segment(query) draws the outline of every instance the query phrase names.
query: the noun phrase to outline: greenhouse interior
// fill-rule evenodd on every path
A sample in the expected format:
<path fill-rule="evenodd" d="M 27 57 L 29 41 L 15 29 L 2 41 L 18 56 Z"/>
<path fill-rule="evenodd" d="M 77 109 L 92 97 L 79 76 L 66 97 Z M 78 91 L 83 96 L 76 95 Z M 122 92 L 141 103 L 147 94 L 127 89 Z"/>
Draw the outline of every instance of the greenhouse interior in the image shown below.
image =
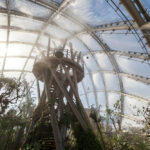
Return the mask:
<path fill-rule="evenodd" d="M 150 150 L 150 0 L 0 0 L 0 150 Z"/>

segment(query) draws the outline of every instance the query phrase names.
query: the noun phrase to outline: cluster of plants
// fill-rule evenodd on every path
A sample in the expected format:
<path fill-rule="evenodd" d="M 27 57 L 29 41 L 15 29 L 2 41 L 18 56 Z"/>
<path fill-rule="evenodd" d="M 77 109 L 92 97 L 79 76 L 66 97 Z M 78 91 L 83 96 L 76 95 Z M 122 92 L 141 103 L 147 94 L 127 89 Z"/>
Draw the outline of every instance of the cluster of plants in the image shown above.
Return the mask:
<path fill-rule="evenodd" d="M 120 101 L 118 100 L 114 105 L 114 109 L 107 109 L 107 118 L 102 116 L 101 113 L 100 108 L 98 109 L 91 106 L 91 111 L 90 116 L 92 124 L 93 130 L 90 128 L 84 132 L 73 113 L 68 110 L 59 121 L 58 123 L 60 127 L 64 125 L 68 128 L 63 145 L 65 150 L 150 150 L 150 106 L 144 107 L 141 110 L 137 109 L 137 113 L 143 116 L 143 122 L 144 127 L 142 129 L 129 127 L 128 129 L 124 130 L 121 125 L 122 119 L 121 114 L 121 110 Z M 28 86 L 26 82 L 24 81 L 21 82 L 15 79 L 5 78 L 0 78 L 0 150 L 17 150 L 21 147 L 24 150 L 40 150 L 44 138 L 49 138 L 53 136 L 51 125 L 49 120 L 45 121 L 42 117 L 39 122 L 36 123 L 29 135 L 28 136 L 28 131 L 30 123 L 32 117 L 32 113 L 35 107 L 33 100 L 27 91 Z M 26 142 L 24 147 L 22 147 L 25 141 Z M 109 120 L 109 126 L 106 120 Z M 79 111 L 81 111 L 79 107 Z"/>
<path fill-rule="evenodd" d="M 3 115 L 10 105 L 11 104 L 13 104 L 17 102 L 17 101 L 25 96 L 25 90 L 24 81 L 21 82 L 21 81 L 14 79 L 2 77 L 0 79 L 0 115 Z"/>
<path fill-rule="evenodd" d="M 85 132 L 82 128 L 73 114 L 71 114 L 71 123 L 70 121 L 71 128 L 69 129 L 70 133 L 69 135 L 68 133 L 65 141 L 65 150 L 94 150 L 92 149 L 97 150 L 103 150 L 101 143 L 98 137 L 98 136 L 95 135 L 91 128 L 88 128 Z"/>
<path fill-rule="evenodd" d="M 15 79 L 2 77 L 0 79 L 0 150 L 18 150 L 21 145 L 22 145 L 25 138 L 28 127 L 34 107 L 33 100 L 29 95 L 28 86 L 27 82 L 23 81 L 19 81 Z"/>
<path fill-rule="evenodd" d="M 150 144 L 149 146 L 150 140 L 150 135 L 146 132 L 147 130 L 150 131 L 150 115 L 149 104 L 146 108 L 144 107 L 143 106 L 142 110 L 138 110 L 138 113 L 142 112 L 141 113 L 144 117 L 143 124 L 145 125 L 144 128 L 141 129 L 133 127 L 129 127 L 126 130 L 121 127 L 121 121 L 122 117 L 121 116 L 120 105 L 120 101 L 118 100 L 114 105 L 114 106 L 113 110 L 109 109 L 107 109 L 107 111 L 109 118 L 110 123 L 111 121 L 111 126 L 104 125 L 104 122 L 106 122 L 106 118 L 101 116 L 100 109 L 101 108 L 97 109 L 93 107 L 91 109 L 90 117 L 91 117 L 95 125 L 96 129 L 96 131 L 95 131 L 99 138 L 101 142 L 102 146 L 104 150 L 150 150 Z"/>
<path fill-rule="evenodd" d="M 67 111 L 62 118 L 58 122 L 60 128 L 64 125 L 66 125 L 67 129 L 67 132 L 65 140 L 63 141 L 64 149 L 67 150 L 92 150 L 90 149 L 98 150 L 102 150 L 101 144 L 98 138 L 93 132 L 90 128 L 86 131 L 84 131 L 78 122 L 74 114 L 69 111 L 68 110 L 68 114 Z M 54 140 L 52 128 L 49 119 L 46 119 L 46 116 L 41 116 L 41 117 L 35 124 L 28 136 L 28 138 L 25 144 L 24 149 L 25 150 L 41 150 L 42 148 L 42 141 L 43 143 L 45 139 L 48 139 L 53 138 Z"/>
<path fill-rule="evenodd" d="M 28 135 L 23 147 L 24 150 L 38 150 L 42 149 L 42 145 L 43 147 L 45 140 L 44 142 L 45 138 L 47 140 L 51 138 L 52 136 L 53 138 L 53 135 L 51 125 L 49 121 L 50 120 L 48 120 L 43 117 L 41 117 L 36 123 L 33 127 L 29 134 Z"/>
<path fill-rule="evenodd" d="M 64 149 L 67 150 L 120 150 L 150 150 L 149 146 L 147 145 L 150 143 L 150 139 L 143 133 L 144 129 L 132 128 L 129 127 L 128 130 L 126 130 L 122 129 L 121 125 L 121 119 L 120 105 L 120 101 L 118 101 L 114 104 L 114 108 L 113 110 L 109 109 L 107 111 L 109 118 L 111 122 L 111 126 L 107 126 L 107 125 L 103 123 L 106 122 L 106 118 L 101 116 L 100 110 L 92 107 L 91 110 L 90 117 L 93 121 L 94 129 L 94 133 L 90 128 L 86 131 L 83 130 L 77 120 L 75 116 L 70 112 L 65 115 L 62 121 L 59 122 L 60 125 L 66 123 L 68 127 L 68 132 L 66 138 L 64 142 Z M 40 129 L 40 127 L 44 127 L 43 126 L 41 121 L 39 125 L 38 123 L 36 127 L 37 129 L 35 133 L 31 135 L 31 136 L 35 141 L 27 145 L 26 149 L 31 150 L 40 150 L 41 144 L 39 141 L 34 139 L 38 138 L 39 136 L 36 135 Z M 141 111 L 145 117 L 146 118 L 144 122 L 146 129 L 148 128 L 149 120 L 149 109 L 144 107 Z M 50 123 L 48 124 L 49 128 L 50 128 Z"/>

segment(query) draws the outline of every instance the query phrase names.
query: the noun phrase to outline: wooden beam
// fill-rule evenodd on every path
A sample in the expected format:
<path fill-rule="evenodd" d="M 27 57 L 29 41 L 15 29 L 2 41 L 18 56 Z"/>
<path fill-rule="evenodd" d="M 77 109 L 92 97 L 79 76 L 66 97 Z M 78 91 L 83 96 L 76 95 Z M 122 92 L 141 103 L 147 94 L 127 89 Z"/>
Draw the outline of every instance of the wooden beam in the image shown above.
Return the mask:
<path fill-rule="evenodd" d="M 88 125 L 91 129 L 92 127 L 90 123 L 89 119 L 86 112 L 85 111 L 80 99 L 79 94 L 78 96 L 77 84 L 77 80 L 76 75 L 74 70 L 73 76 L 74 74 L 74 83 L 72 80 L 69 74 L 69 72 L 65 66 L 63 66 L 63 68 L 65 71 L 65 73 L 70 85 L 71 86 L 77 102 L 78 103 L 83 114 L 82 114 L 85 120 L 88 124 Z"/>
<path fill-rule="evenodd" d="M 77 109 L 73 101 L 68 93 L 68 91 L 64 88 L 63 87 L 61 84 L 60 80 L 59 79 L 54 71 L 51 67 L 50 65 L 49 68 L 54 78 L 62 93 L 63 93 L 67 100 L 73 112 L 77 118 L 77 119 L 81 125 L 84 130 L 88 129 L 87 128 L 87 124 L 86 126 L 85 122 L 80 114 Z"/>
<path fill-rule="evenodd" d="M 37 88 L 38 98 L 38 104 L 40 101 L 40 89 L 39 84 L 39 80 L 36 80 L 37 84 Z"/>
<path fill-rule="evenodd" d="M 63 150 L 63 146 L 61 137 L 57 121 L 57 116 L 56 118 L 55 110 L 53 105 L 51 105 L 50 108 L 50 115 L 51 115 L 50 117 L 51 123 L 53 130 L 54 137 L 55 139 L 56 149 L 59 150 Z M 43 79 L 45 88 L 45 92 L 48 100 L 51 101 L 52 99 L 50 95 L 50 90 L 49 92 L 50 87 L 48 82 L 49 80 L 49 76 L 48 78 L 47 74 L 44 74 Z"/>

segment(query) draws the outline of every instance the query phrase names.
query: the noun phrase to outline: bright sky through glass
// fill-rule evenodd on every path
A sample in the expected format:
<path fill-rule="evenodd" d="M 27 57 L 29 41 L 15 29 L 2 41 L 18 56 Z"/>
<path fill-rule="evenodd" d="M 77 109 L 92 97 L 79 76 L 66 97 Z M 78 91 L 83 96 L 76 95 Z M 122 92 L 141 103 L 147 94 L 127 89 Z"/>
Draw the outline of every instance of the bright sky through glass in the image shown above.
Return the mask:
<path fill-rule="evenodd" d="M 40 54 L 38 49 L 46 51 L 47 49 L 49 34 L 51 37 L 51 48 L 62 45 L 62 40 L 69 39 L 66 48 L 68 48 L 69 42 L 72 42 L 74 50 L 83 52 L 82 53 L 83 60 L 85 64 L 85 77 L 79 86 L 79 92 L 83 103 L 86 108 L 92 105 L 96 106 L 101 105 L 102 110 L 106 110 L 106 103 L 111 109 L 116 100 L 120 99 L 122 94 L 125 102 L 124 109 L 127 110 L 132 109 L 131 107 L 139 101 L 144 104 L 150 101 L 150 69 L 149 62 L 139 58 L 132 58 L 124 53 L 132 52 L 137 56 L 144 52 L 135 36 L 131 32 L 127 34 L 127 30 L 117 31 L 97 31 L 91 34 L 92 29 L 101 25 L 108 24 L 115 22 L 122 21 L 122 19 L 110 6 L 105 0 L 73 0 L 62 12 L 57 14 L 48 25 L 45 29 L 43 34 L 40 37 L 37 43 L 38 47 L 33 47 L 41 30 L 45 25 L 47 21 L 61 4 L 62 0 L 42 0 L 50 6 L 48 7 L 36 4 L 34 1 L 26 0 L 10 0 L 10 27 L 8 31 L 8 17 L 7 13 L 8 11 L 4 0 L 0 0 L 0 69 L 4 74 L 6 76 L 19 77 L 22 71 L 24 71 L 27 79 L 31 84 L 35 79 L 32 73 L 32 67 L 36 56 Z M 108 55 L 100 43 L 99 39 L 112 50 L 116 52 Z M 130 21 L 130 16 L 124 7 L 120 5 L 118 0 L 113 0 L 127 17 Z M 142 4 L 146 8 L 148 13 L 150 12 L 150 0 L 141 0 Z M 5 60 L 6 44 L 8 35 L 9 35 L 7 55 Z M 115 61 L 120 72 L 117 75 L 113 61 Z M 5 65 L 4 70 L 2 70 L 4 59 L 5 61 Z M 51 4 L 55 5 L 55 9 L 51 9 Z M 121 81 L 123 86 L 122 92 L 120 87 Z M 32 49 L 31 57 L 28 60 L 28 57 Z M 139 35 L 142 36 L 140 30 L 138 30 Z M 129 115 L 133 116 L 132 112 L 129 114 L 125 111 Z M 124 123 L 129 119 L 125 118 Z M 132 106 L 130 106 L 130 101 L 132 101 Z M 146 79 L 149 83 L 145 83 Z"/>

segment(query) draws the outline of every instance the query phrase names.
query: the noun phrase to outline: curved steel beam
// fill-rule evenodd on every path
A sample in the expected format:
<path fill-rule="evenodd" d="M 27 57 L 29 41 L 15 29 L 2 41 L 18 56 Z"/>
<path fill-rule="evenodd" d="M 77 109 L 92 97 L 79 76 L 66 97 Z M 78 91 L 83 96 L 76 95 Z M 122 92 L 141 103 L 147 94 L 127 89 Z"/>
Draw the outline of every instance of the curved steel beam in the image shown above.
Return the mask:
<path fill-rule="evenodd" d="M 108 93 L 115 93 L 120 94 L 124 96 L 129 96 L 127 97 L 133 98 L 139 101 L 141 101 L 145 103 L 150 103 L 150 99 L 148 99 L 138 96 L 131 94 L 123 92 L 125 93 L 122 93 L 119 91 L 107 90 Z M 105 90 L 96 90 L 96 92 L 105 92 Z M 86 93 L 91 93 L 94 91 L 89 91 Z M 85 94 L 80 94 L 80 96 L 84 95 Z"/>
<path fill-rule="evenodd" d="M 47 20 L 42 20 L 38 18 L 36 18 L 33 16 L 32 16 L 25 14 L 22 13 L 21 16 L 27 17 L 38 20 L 39 21 L 44 21 L 45 22 Z M 11 12 L 15 15 L 20 15 L 19 12 L 13 12 L 15 11 Z M 92 80 L 93 80 L 91 76 L 90 76 L 93 86 L 93 89 L 95 87 L 93 81 Z M 66 30 L 66 33 L 67 32 L 71 34 L 73 38 L 74 36 L 74 34 Z M 65 30 L 65 29 L 59 26 L 59 28 L 61 28 L 63 30 Z M 96 95 L 96 94 L 95 92 L 95 97 L 98 97 Z M 105 83 L 104 81 L 104 85 L 105 87 Z M 107 96 L 106 94 L 106 98 L 107 100 Z M 94 59 L 95 61 L 97 60 L 95 59 Z M 81 41 L 79 38 L 78 39 Z M 97 105 L 98 107 L 98 102 Z M 56 25 L 56 24 L 55 23 L 55 25 Z M 58 26 L 58 25 L 57 24 L 57 26 Z M 68 37 L 68 39 L 69 39 L 69 38 Z M 87 47 L 87 46 L 86 45 L 86 47 Z M 89 49 L 89 48 L 88 47 L 88 49 Z M 103 77 L 102 76 L 102 78 L 103 78 Z M 97 98 L 96 98 L 96 99 L 97 99 Z"/>
<path fill-rule="evenodd" d="M 3 72 L 5 67 L 6 60 L 8 49 L 9 42 L 10 28 L 10 1 L 9 0 L 5 0 L 7 9 L 7 27 L 8 25 L 7 30 L 7 34 L 6 47 L 5 55 L 2 66 L 2 71 L 1 73 L 3 76 Z"/>
<path fill-rule="evenodd" d="M 78 20 L 74 19 L 71 18 L 73 17 L 69 17 L 70 19 L 75 21 L 76 23 L 80 22 Z M 79 23 L 80 25 L 85 26 L 83 24 Z M 87 31 L 89 31 L 88 28 Z M 94 32 L 94 34 L 95 34 L 95 33 Z M 99 39 L 99 38 L 98 37 L 98 39 Z M 106 48 L 107 50 L 107 47 Z M 109 55 L 109 54 L 108 53 L 108 55 Z M 114 58 L 113 57 L 113 59 L 114 59 Z"/>
<path fill-rule="evenodd" d="M 86 30 L 90 33 L 95 40 L 103 47 L 106 53 L 110 59 L 110 60 L 113 65 L 116 72 L 119 72 L 119 68 L 117 63 L 116 62 L 115 58 L 113 57 L 114 56 L 107 53 L 110 49 L 110 48 L 103 43 L 97 35 L 93 32 L 92 32 L 90 27 L 82 23 L 77 19 L 72 16 L 70 16 L 70 15 L 63 12 L 62 14 L 69 19 L 78 24 L 84 27 L 85 29 Z M 118 74 L 118 77 L 120 85 L 120 90 L 123 91 L 123 85 L 121 80 Z M 122 105 L 122 114 L 123 112 L 123 96 L 121 99 L 122 103 L 121 101 Z"/>
<path fill-rule="evenodd" d="M 97 70 L 99 71 L 89 72 L 93 74 L 96 73 L 100 72 L 114 74 L 121 76 L 122 76 L 133 79 L 137 81 L 139 81 L 146 84 L 150 84 L 150 78 L 137 75 L 133 74 L 126 73 L 122 72 L 116 73 L 115 71 L 101 70 Z"/>
<path fill-rule="evenodd" d="M 7 56 L 7 58 L 28 58 L 28 56 Z M 30 59 L 35 59 L 37 57 L 31 56 Z M 4 56 L 0 56 L 0 58 L 4 58 Z"/>
<path fill-rule="evenodd" d="M 15 41 L 9 41 L 9 44 L 20 44 L 29 45 L 33 46 L 34 43 L 29 42 Z M 47 47 L 38 43 L 35 45 L 37 45 L 45 49 L 47 48 Z M 0 44 L 6 44 L 6 41 L 0 41 Z"/>
<path fill-rule="evenodd" d="M 110 53 L 113 55 L 125 56 L 131 58 L 135 58 L 145 60 L 143 61 L 150 60 L 150 57 L 146 54 L 148 53 L 142 53 L 130 51 L 122 51 L 114 50 L 110 50 L 109 54 Z M 105 51 L 101 50 L 97 51 L 93 51 L 83 54 L 83 56 L 88 55 L 90 55 L 90 53 L 97 54 L 101 53 L 105 53 Z"/>
<path fill-rule="evenodd" d="M 92 28 L 93 33 L 94 32 L 105 31 L 109 31 L 124 30 L 130 30 L 129 26 L 128 26 L 126 21 L 121 21 L 117 22 L 114 22 L 106 24 L 103 24 Z M 138 28 L 136 24 L 132 21 L 130 22 L 133 22 L 133 26 L 136 28 Z"/>
<path fill-rule="evenodd" d="M 43 22 L 47 22 L 47 19 L 40 17 L 38 17 L 24 13 L 20 11 L 14 10 L 10 10 L 10 14 L 14 16 L 24 17 L 27 18 L 38 21 Z M 0 8 L 0 13 L 3 14 L 7 14 L 7 9 L 3 8 Z"/>
<path fill-rule="evenodd" d="M 20 72 L 21 74 L 22 70 L 15 69 L 9 70 L 11 69 L 5 69 L 4 72 Z M 32 73 L 32 71 L 27 70 L 23 70 L 25 71 L 23 72 Z M 2 71 L 1 69 L 0 72 Z"/>
<path fill-rule="evenodd" d="M 88 99 L 85 88 L 83 81 L 81 81 L 82 87 L 83 87 L 84 95 L 85 95 L 87 104 L 90 109 L 89 99 L 88 101 Z M 81 101 L 82 103 L 82 100 Z"/>
<path fill-rule="evenodd" d="M 26 0 L 28 1 L 43 7 L 50 9 L 54 11 L 56 11 L 60 4 L 55 1 L 51 1 L 49 2 L 41 0 L 35 0 L 37 1 L 33 0 Z"/>
<path fill-rule="evenodd" d="M 40 32 L 39 30 L 28 29 L 24 29 L 19 27 L 14 26 L 10 26 L 9 30 L 10 28 L 10 31 L 25 32 L 37 34 L 41 33 Z M 57 40 L 59 41 L 63 40 L 61 39 L 56 36 L 49 34 L 51 33 L 44 32 L 43 35 L 47 37 L 51 36 L 52 38 Z M 5 30 L 9 27 L 5 26 L 0 26 L 0 29 L 4 30 L 3 29 Z"/>
<path fill-rule="evenodd" d="M 57 15 L 67 7 L 67 6 L 71 3 L 67 1 L 69 0 L 64 0 L 58 8 L 49 18 L 47 22 L 45 22 L 39 34 L 38 33 L 38 37 L 36 39 L 35 43 L 34 43 L 29 55 L 29 57 L 30 57 L 39 40 L 41 36 L 45 31 L 45 30 L 47 27 Z M 29 58 L 26 60 L 24 67 L 23 65 L 23 67 L 22 72 L 19 78 L 20 79 L 26 66 L 28 62 Z"/>
<path fill-rule="evenodd" d="M 86 64 L 87 63 L 84 63 L 85 65 L 89 74 L 89 76 L 91 80 L 93 89 L 94 89 L 94 94 L 96 103 L 96 107 L 98 107 L 98 101 L 96 91 L 95 93 L 96 90 L 92 76 L 92 74 L 90 74 L 90 71 Z M 82 61 L 84 62 L 84 60 Z M 85 91 L 86 91 L 86 90 L 85 89 Z M 87 97 L 88 99 L 88 96 Z"/>
<path fill-rule="evenodd" d="M 119 81 L 120 90 L 123 94 L 124 90 L 123 89 L 123 84 L 122 80 L 119 75 L 120 72 L 119 67 L 114 56 L 115 55 L 113 55 L 109 53 L 111 50 L 108 45 L 103 42 L 100 38 L 100 37 L 97 36 L 96 33 L 92 32 L 91 34 L 94 39 L 99 43 L 104 50 L 110 61 L 113 66 L 114 70 L 114 73 L 115 71 Z M 123 116 L 124 112 L 124 98 L 121 94 L 121 113 Z M 120 125 L 121 127 L 121 124 Z"/>
<path fill-rule="evenodd" d="M 14 15 L 16 15 L 29 18 L 34 19 L 40 21 L 46 22 L 48 20 L 41 19 L 43 18 L 38 18 L 33 16 L 22 13 L 20 14 L 21 13 L 16 11 L 12 11 L 10 12 Z M 69 35 L 70 33 L 72 38 L 73 37 L 76 35 L 74 34 L 60 26 L 53 22 L 51 23 L 63 30 L 69 33 Z M 30 32 L 35 32 L 35 31 L 29 30 L 19 29 L 17 26 L 15 29 L 29 32 L 32 31 Z M 6 13 L 5 12 L 6 10 L 4 10 L 0 12 Z M 94 85 L 93 81 L 92 81 L 93 87 L 94 89 Z M 95 92 L 95 97 L 97 97 L 96 94 Z M 93 80 L 92 77 L 90 77 L 91 79 L 92 80 Z M 56 37 L 53 38 L 58 39 Z M 97 98 L 95 98 L 96 100 L 97 102 Z M 37 32 L 36 30 L 37 33 L 39 33 L 41 32 Z M 45 33 L 43 34 L 48 34 L 46 33 Z M 70 38 L 70 37 L 68 38 L 69 40 Z M 77 39 L 79 39 L 81 41 L 78 37 Z M 59 39 L 57 40 L 62 40 L 60 39 Z M 98 102 L 97 105 L 98 107 Z M 86 45 L 85 43 L 84 45 Z M 95 60 L 96 62 L 96 59 Z M 105 83 L 104 84 L 105 86 Z"/>
<path fill-rule="evenodd" d="M 100 73 L 104 87 L 105 92 L 103 93 L 105 93 L 106 103 L 106 107 L 108 110 L 108 96 L 106 91 L 107 91 L 106 87 L 105 80 L 103 72 L 100 72 Z M 86 67 L 88 70 L 89 76 L 91 76 L 92 83 L 94 87 L 94 93 L 96 96 L 96 103 L 97 109 L 99 107 L 98 104 L 98 100 L 96 90 L 92 76 L 92 72 L 91 74 L 90 71 L 88 67 Z M 91 53 L 92 56 L 98 66 L 99 66 L 99 67 L 101 71 L 101 67 L 97 61 L 94 55 Z M 108 128 L 109 122 L 109 117 L 107 112 L 106 115 L 106 122 Z M 86 61 L 84 64 L 86 65 Z"/>
<path fill-rule="evenodd" d="M 127 25 L 127 21 L 121 21 L 119 22 L 113 22 L 108 24 L 104 24 L 94 27 L 91 29 L 93 33 L 94 32 L 105 31 L 109 31 L 124 30 L 130 30 L 132 29 L 128 26 L 130 25 Z M 132 23 L 132 26 L 136 29 L 141 29 L 146 30 L 150 29 L 150 22 L 144 24 L 140 27 L 138 27 L 136 23 L 132 20 L 128 20 Z"/>

